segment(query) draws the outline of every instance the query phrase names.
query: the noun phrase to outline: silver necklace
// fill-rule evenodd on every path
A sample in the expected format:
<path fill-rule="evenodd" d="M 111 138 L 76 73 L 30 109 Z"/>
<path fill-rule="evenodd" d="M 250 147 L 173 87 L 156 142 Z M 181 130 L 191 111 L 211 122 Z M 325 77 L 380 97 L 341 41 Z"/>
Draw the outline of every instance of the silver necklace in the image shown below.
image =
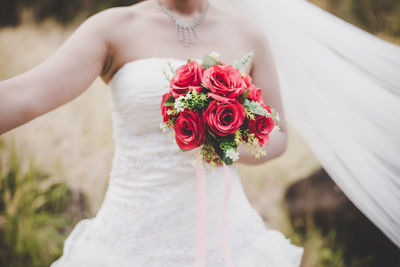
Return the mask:
<path fill-rule="evenodd" d="M 183 42 L 185 47 L 186 47 L 193 43 L 195 39 L 198 40 L 197 27 L 204 21 L 206 14 L 208 10 L 209 4 L 208 0 L 207 0 L 207 4 L 204 10 L 199 17 L 194 20 L 194 22 L 189 24 L 181 22 L 178 17 L 176 13 L 175 13 L 170 9 L 168 7 L 161 3 L 161 0 L 157 0 L 163 12 L 167 14 L 175 23 L 175 30 L 179 41 Z"/>

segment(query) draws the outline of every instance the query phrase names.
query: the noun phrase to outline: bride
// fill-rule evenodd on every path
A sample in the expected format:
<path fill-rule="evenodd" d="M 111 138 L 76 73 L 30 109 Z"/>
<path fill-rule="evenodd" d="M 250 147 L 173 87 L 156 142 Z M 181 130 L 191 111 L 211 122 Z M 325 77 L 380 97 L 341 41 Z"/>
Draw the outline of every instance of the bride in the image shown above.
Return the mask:
<path fill-rule="evenodd" d="M 224 200 L 224 168 L 219 167 L 213 172 L 207 169 L 206 181 L 207 219 L 201 223 L 196 219 L 196 194 L 199 189 L 192 160 L 195 151 L 182 153 L 168 135 L 160 132 L 161 113 L 159 105 L 165 83 L 162 71 L 169 64 L 176 68 L 185 63 L 186 58 L 199 59 L 205 54 L 217 50 L 228 64 L 245 53 L 255 51 L 247 70 L 252 75 L 254 83 L 263 89 L 264 100 L 280 113 L 281 132 L 272 132 L 268 158 L 254 159 L 239 145 L 239 164 L 258 164 L 281 155 L 286 148 L 286 119 L 304 139 L 332 178 L 355 205 L 400 248 L 400 196 L 399 192 L 400 154 L 400 48 L 375 37 L 302 0 L 212 0 L 212 6 L 205 0 L 148 0 L 128 7 L 112 8 L 90 17 L 78 29 L 50 58 L 32 70 L 0 83 L 0 135 L 72 100 L 84 91 L 98 75 L 110 86 L 115 153 L 106 196 L 97 216 L 80 221 L 65 241 L 63 255 L 51 267 L 78 266 L 186 266 L 244 266 L 300 266 L 303 249 L 293 245 L 278 231 L 267 229 L 258 213 L 252 208 L 245 195 L 235 165 L 228 167 L 232 177 L 225 229 L 221 215 Z M 184 24 L 191 25 L 190 31 L 198 36 L 181 34 L 187 29 Z"/>
<path fill-rule="evenodd" d="M 253 50 L 254 56 L 248 68 L 254 83 L 263 89 L 264 101 L 275 108 L 280 116 L 280 131 L 271 134 L 268 157 L 255 159 L 244 149 L 239 147 L 240 157 L 238 162 L 245 164 L 258 164 L 279 156 L 285 151 L 287 143 L 285 117 L 281 99 L 277 74 L 268 42 L 260 27 L 249 20 L 223 12 L 204 0 L 147 0 L 135 5 L 108 9 L 87 19 L 56 52 L 44 62 L 33 69 L 16 77 L 0 82 L 0 135 L 72 100 L 82 93 L 99 76 L 110 86 L 113 124 L 113 135 L 116 147 L 109 184 L 103 204 L 95 217 L 80 221 L 65 241 L 63 254 L 51 267 L 78 266 L 174 266 L 224 266 L 225 262 L 230 266 L 249 267 L 272 266 L 300 266 L 303 249 L 293 245 L 278 231 L 266 229 L 260 216 L 251 206 L 244 193 L 235 164 L 229 167 L 232 181 L 227 213 L 227 235 L 230 253 L 228 257 L 222 243 L 222 221 L 221 216 L 224 189 L 223 170 L 219 165 L 212 173 L 207 167 L 207 221 L 208 229 L 204 236 L 196 236 L 196 174 L 192 164 L 195 151 L 181 152 L 173 140 L 158 128 L 161 121 L 160 103 L 165 81 L 161 71 L 170 63 L 175 68 L 185 63 L 186 58 L 197 59 L 212 51 L 218 51 L 226 63 L 232 64 L 234 60 Z M 198 39 L 178 35 L 174 31 L 184 24 L 190 24 Z M 206 252 L 197 249 L 198 238 L 206 241 Z"/>

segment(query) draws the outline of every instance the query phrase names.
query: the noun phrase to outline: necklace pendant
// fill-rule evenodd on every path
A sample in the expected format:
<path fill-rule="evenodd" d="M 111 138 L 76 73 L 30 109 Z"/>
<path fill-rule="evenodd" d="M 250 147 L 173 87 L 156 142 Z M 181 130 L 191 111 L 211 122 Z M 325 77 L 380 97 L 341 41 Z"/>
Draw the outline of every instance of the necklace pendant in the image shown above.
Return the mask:
<path fill-rule="evenodd" d="M 202 13 L 193 23 L 189 24 L 184 23 L 180 21 L 175 13 L 166 6 L 161 3 L 161 0 L 157 0 L 163 12 L 167 14 L 173 21 L 175 24 L 175 30 L 177 37 L 180 42 L 182 42 L 185 47 L 188 47 L 189 45 L 194 43 L 194 40 L 198 40 L 197 28 L 205 18 L 209 6 L 209 2 L 207 0 L 207 5 L 205 9 Z"/>

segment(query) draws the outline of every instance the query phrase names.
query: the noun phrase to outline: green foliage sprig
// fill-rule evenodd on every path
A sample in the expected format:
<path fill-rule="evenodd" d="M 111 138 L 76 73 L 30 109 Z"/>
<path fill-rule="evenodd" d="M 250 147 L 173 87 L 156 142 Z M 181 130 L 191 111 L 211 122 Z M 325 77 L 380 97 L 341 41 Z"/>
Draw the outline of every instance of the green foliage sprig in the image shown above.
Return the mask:
<path fill-rule="evenodd" d="M 251 60 L 254 55 L 254 51 L 251 51 L 243 56 L 239 61 L 235 61 L 233 65 L 233 67 L 243 72 L 246 72 L 247 67 Z"/>
<path fill-rule="evenodd" d="M 268 117 L 272 117 L 273 115 L 266 110 L 266 109 L 262 107 L 260 103 L 253 101 L 249 99 L 245 99 L 243 105 L 248 112 L 251 113 L 255 115 L 259 115 Z"/>
<path fill-rule="evenodd" d="M 218 136 L 207 128 L 206 131 L 207 138 L 201 148 L 201 155 L 203 162 L 207 161 L 213 166 L 220 162 L 230 165 L 235 161 L 239 159 L 239 154 L 237 150 L 238 146 L 242 143 L 249 149 L 251 154 L 257 158 L 266 155 L 266 151 L 262 150 L 259 144 L 258 138 L 249 129 L 245 129 L 246 120 L 253 120 L 258 116 L 265 116 L 273 119 L 276 124 L 278 123 L 277 113 L 273 108 L 270 113 L 259 103 L 248 98 L 249 88 L 241 96 L 246 114 L 246 119 L 242 126 L 232 134 L 225 136 Z M 173 127 L 175 118 L 179 116 L 179 113 L 187 108 L 194 111 L 205 110 L 213 99 L 206 95 L 211 90 L 202 84 L 203 88 L 201 93 L 194 90 L 190 90 L 176 98 L 172 96 L 167 98 L 163 105 L 171 108 L 166 111 L 172 118 L 165 123 L 160 124 L 161 129 L 166 130 Z M 219 58 L 219 53 L 213 52 L 204 56 L 201 64 L 203 69 L 207 69 L 214 65 L 222 65 L 223 63 Z M 245 71 L 254 54 L 253 51 L 243 56 L 240 60 L 235 62 L 233 67 L 242 72 L 242 75 L 246 75 Z M 174 71 L 171 65 L 169 68 L 172 74 Z M 191 62 L 188 58 L 187 63 Z"/>

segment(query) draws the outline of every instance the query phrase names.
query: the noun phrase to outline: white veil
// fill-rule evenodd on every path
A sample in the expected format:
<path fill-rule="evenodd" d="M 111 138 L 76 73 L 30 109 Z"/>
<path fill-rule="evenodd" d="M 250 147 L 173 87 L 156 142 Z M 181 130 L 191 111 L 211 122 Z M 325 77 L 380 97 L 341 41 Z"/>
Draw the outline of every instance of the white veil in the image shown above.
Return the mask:
<path fill-rule="evenodd" d="M 400 248 L 400 47 L 384 41 L 340 19 L 304 0 L 211 0 L 211 3 L 225 11 L 247 17 L 261 26 L 270 43 L 278 72 L 284 106 L 288 121 L 303 138 L 330 176 L 354 204 Z"/>

